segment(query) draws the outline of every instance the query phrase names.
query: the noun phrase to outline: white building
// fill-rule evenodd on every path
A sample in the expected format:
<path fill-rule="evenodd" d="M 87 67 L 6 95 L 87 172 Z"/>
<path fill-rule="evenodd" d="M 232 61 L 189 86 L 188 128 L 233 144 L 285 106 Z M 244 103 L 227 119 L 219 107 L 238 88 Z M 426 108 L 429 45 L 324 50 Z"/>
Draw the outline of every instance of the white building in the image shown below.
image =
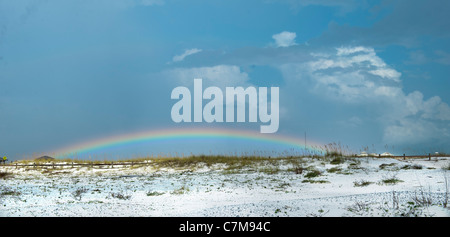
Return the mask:
<path fill-rule="evenodd" d="M 362 152 L 358 155 L 356 156 L 361 157 L 367 157 L 368 156 L 367 152 L 363 152 L 365 151 Z"/>

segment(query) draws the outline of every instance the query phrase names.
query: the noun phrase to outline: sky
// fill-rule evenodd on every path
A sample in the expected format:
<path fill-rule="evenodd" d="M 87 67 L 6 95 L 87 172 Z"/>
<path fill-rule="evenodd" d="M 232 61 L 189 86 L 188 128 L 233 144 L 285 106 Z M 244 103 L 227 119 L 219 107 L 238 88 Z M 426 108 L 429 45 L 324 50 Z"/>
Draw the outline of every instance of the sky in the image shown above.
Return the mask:
<path fill-rule="evenodd" d="M 356 152 L 364 150 L 377 153 L 388 152 L 399 154 L 450 152 L 450 66 L 450 2 L 446 0 L 381 0 L 377 1 L 343 0 L 229 0 L 225 1 L 137 0 L 0 0 L 0 154 L 14 159 L 41 154 L 85 141 L 134 132 L 194 127 L 234 129 L 258 131 L 260 123 L 175 123 L 170 117 L 175 101 L 169 97 L 174 87 L 183 86 L 193 89 L 193 78 L 203 78 L 203 87 L 279 87 L 279 128 L 275 135 L 303 138 L 306 132 L 308 139 L 321 144 L 338 143 Z M 183 146 L 183 152 L 208 153 L 261 149 L 261 144 L 244 145 L 229 141 L 187 141 L 183 143 L 177 142 L 130 148 L 127 154 L 142 153 L 175 152 Z"/>

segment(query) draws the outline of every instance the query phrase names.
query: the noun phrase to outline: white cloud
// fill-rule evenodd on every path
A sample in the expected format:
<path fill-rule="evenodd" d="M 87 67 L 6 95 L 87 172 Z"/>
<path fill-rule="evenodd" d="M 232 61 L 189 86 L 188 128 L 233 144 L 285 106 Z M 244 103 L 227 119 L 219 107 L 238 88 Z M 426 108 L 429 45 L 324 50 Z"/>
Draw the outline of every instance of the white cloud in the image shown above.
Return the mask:
<path fill-rule="evenodd" d="M 371 48 L 364 47 L 360 46 L 356 47 L 344 47 L 336 48 L 337 52 L 337 56 L 344 56 L 352 54 L 361 52 L 368 53 L 374 53 L 374 50 Z"/>
<path fill-rule="evenodd" d="M 294 64 L 286 64 L 279 67 L 283 71 L 289 71 L 293 68 L 297 68 L 295 73 L 287 73 L 287 78 L 291 77 L 294 81 L 300 75 L 312 81 L 311 90 L 319 95 L 326 92 L 326 96 L 334 100 L 340 100 L 352 103 L 364 103 L 380 96 L 395 97 L 402 93 L 401 89 L 399 86 L 401 73 L 390 67 L 379 57 L 375 53 L 374 49 L 366 47 L 340 47 L 332 54 L 323 54 L 325 53 L 311 54 L 313 59 L 304 63 Z"/>
<path fill-rule="evenodd" d="M 247 73 L 241 71 L 238 66 L 230 65 L 215 65 L 217 66 L 207 67 L 183 68 L 176 68 L 168 71 L 162 72 L 164 77 L 170 80 L 174 83 L 174 86 L 186 86 L 192 88 L 193 84 L 195 78 L 202 78 L 202 83 L 203 89 L 211 86 L 218 87 L 224 91 L 226 90 L 226 87 L 241 87 L 246 88 L 253 85 L 249 82 L 249 77 Z M 250 105 L 245 105 L 245 101 L 236 101 L 236 103 L 243 103 L 242 106 L 250 106 L 249 110 L 253 110 L 257 111 L 258 107 L 257 106 L 253 107 Z"/>
<path fill-rule="evenodd" d="M 418 108 L 419 106 L 418 111 L 422 112 L 421 117 L 425 119 L 433 119 L 446 121 L 450 121 L 450 108 L 447 104 L 442 102 L 440 97 L 438 96 L 431 97 L 431 98 L 425 101 L 423 99 L 423 95 L 419 92 L 414 92 L 420 94 L 419 98 L 415 100 L 415 103 Z"/>
<path fill-rule="evenodd" d="M 189 49 L 185 50 L 185 52 L 183 54 L 174 56 L 172 60 L 174 61 L 172 62 L 178 62 L 184 60 L 184 58 L 190 55 L 192 55 L 198 53 L 202 51 L 201 49 L 193 48 L 194 49 Z"/>
<path fill-rule="evenodd" d="M 275 41 L 276 47 L 287 47 L 292 46 L 297 44 L 295 43 L 296 33 L 294 32 L 282 31 L 281 33 L 273 35 L 272 37 Z"/>
<path fill-rule="evenodd" d="M 440 103 L 437 107 L 438 108 L 438 112 L 437 113 L 436 118 L 441 120 L 445 120 L 449 121 L 450 119 L 450 108 L 448 104 L 444 103 Z"/>
<path fill-rule="evenodd" d="M 400 79 L 401 73 L 396 71 L 396 70 L 389 68 L 387 68 L 383 67 L 385 68 L 380 68 L 375 70 L 367 71 L 370 73 L 374 75 L 377 75 L 381 77 L 386 78 L 393 80 L 397 82 L 400 82 Z"/>
<path fill-rule="evenodd" d="M 377 86 L 373 91 L 373 95 L 378 96 L 394 98 L 401 94 L 402 94 L 401 89 L 402 88 L 397 87 L 381 86 Z"/>
<path fill-rule="evenodd" d="M 335 53 L 320 53 L 312 54 L 312 60 L 301 63 L 284 64 L 279 67 L 287 82 L 287 88 L 296 88 L 302 86 L 315 96 L 329 99 L 330 103 L 339 103 L 339 106 L 347 109 L 364 107 L 377 117 L 367 117 L 363 114 L 359 114 L 357 122 L 363 123 L 365 119 L 376 120 L 382 129 L 384 142 L 392 144 L 402 144 L 422 142 L 442 138 L 449 138 L 450 107 L 437 96 L 426 99 L 419 90 L 408 94 L 403 91 L 401 84 L 401 73 L 392 68 L 381 59 L 372 48 L 364 47 L 342 47 L 336 49 Z"/>
<path fill-rule="evenodd" d="M 163 75 L 170 80 L 177 84 L 180 84 L 184 86 L 188 86 L 193 85 L 194 78 L 202 78 L 204 87 L 212 86 L 216 86 L 222 88 L 222 89 L 228 86 L 241 86 L 245 87 L 250 84 L 248 84 L 249 78 L 247 73 L 241 71 L 238 66 L 230 65 L 215 65 L 217 66 L 207 67 L 181 68 L 177 68 L 173 69 L 163 72 Z"/>
<path fill-rule="evenodd" d="M 437 96 L 427 98 L 419 91 L 407 93 L 403 90 L 402 81 L 402 73 L 386 63 L 371 47 L 344 47 L 315 50 L 311 46 L 299 47 L 287 49 L 269 47 L 257 52 L 257 56 L 241 58 L 243 54 L 233 57 L 227 58 L 217 65 L 210 67 L 176 68 L 165 72 L 167 76 L 179 85 L 190 86 L 194 78 L 203 78 L 204 86 L 217 86 L 223 88 L 227 86 L 241 86 L 246 87 L 250 85 L 249 75 L 237 66 L 225 64 L 231 61 L 245 65 L 249 64 L 268 65 L 278 68 L 281 72 L 283 79 L 283 84 L 280 89 L 284 104 L 279 104 L 283 109 L 284 119 L 294 120 L 301 115 L 303 106 L 307 103 L 319 110 L 311 112 L 318 116 L 336 116 L 336 121 L 345 124 L 344 128 L 353 129 L 359 128 L 374 132 L 374 139 L 384 139 L 380 143 L 395 145 L 431 142 L 436 140 L 445 142 L 450 140 L 450 107 Z M 334 113 L 336 108 L 344 113 Z M 365 125 L 374 127 L 368 129 Z M 382 135 L 376 135 L 378 130 Z"/>
<path fill-rule="evenodd" d="M 397 79 L 401 74 L 393 69 L 389 68 L 383 60 L 377 56 L 375 52 L 372 48 L 362 47 L 343 47 L 339 48 L 336 48 L 337 52 L 333 55 L 323 54 L 310 54 L 314 57 L 319 59 L 315 61 L 310 62 L 310 67 L 314 70 L 333 68 L 338 67 L 343 68 L 347 68 L 357 66 L 363 66 L 367 68 L 372 68 L 372 74 L 391 79 L 393 78 Z"/>

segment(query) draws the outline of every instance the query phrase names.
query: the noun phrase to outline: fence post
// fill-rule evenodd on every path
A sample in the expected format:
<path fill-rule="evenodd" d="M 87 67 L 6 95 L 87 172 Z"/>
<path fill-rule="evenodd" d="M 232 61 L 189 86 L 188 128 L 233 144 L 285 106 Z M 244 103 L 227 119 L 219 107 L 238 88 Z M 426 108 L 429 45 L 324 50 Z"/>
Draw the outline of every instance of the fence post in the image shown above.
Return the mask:
<path fill-rule="evenodd" d="M 429 161 L 431 161 L 431 153 L 429 153 Z"/>
<path fill-rule="evenodd" d="M 405 160 L 405 154 L 403 154 L 403 160 Z"/>

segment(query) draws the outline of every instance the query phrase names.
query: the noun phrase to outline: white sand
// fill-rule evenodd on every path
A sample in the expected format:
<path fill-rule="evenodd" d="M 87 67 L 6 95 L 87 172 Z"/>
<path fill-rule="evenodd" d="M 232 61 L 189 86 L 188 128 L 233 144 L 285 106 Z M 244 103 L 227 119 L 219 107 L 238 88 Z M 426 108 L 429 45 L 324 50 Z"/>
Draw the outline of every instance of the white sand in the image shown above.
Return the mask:
<path fill-rule="evenodd" d="M 445 176 L 450 183 L 450 172 L 441 168 L 449 166 L 450 158 L 442 157 L 431 159 L 412 159 L 405 161 L 386 158 L 357 158 L 360 163 L 354 167 L 350 165 L 353 161 L 347 161 L 343 164 L 335 165 L 323 160 L 305 159 L 304 167 L 313 166 L 322 172 L 321 176 L 309 179 L 327 181 L 327 183 L 305 183 L 305 172 L 298 174 L 288 169 L 293 167 L 288 164 L 281 163 L 276 166 L 280 171 L 273 174 L 263 172 L 259 169 L 244 170 L 237 173 L 224 173 L 222 164 L 209 168 L 204 167 L 191 172 L 184 170 L 165 169 L 156 171 L 151 167 L 102 169 L 94 168 L 65 168 L 51 171 L 16 169 L 12 167 L 0 167 L 0 172 L 14 173 L 1 180 L 0 201 L 0 216 L 405 216 L 450 216 L 450 208 L 443 208 L 448 190 L 445 186 Z M 382 180 L 395 177 L 403 182 L 394 184 L 384 184 Z M 358 187 L 354 185 L 355 180 L 373 182 L 366 186 Z M 331 173 L 326 170 L 335 167 L 341 167 L 342 173 Z M 420 165 L 423 169 L 401 169 L 408 165 Z M 379 167 L 385 163 L 384 169 Z M 76 195 L 77 189 L 80 195 Z"/>

